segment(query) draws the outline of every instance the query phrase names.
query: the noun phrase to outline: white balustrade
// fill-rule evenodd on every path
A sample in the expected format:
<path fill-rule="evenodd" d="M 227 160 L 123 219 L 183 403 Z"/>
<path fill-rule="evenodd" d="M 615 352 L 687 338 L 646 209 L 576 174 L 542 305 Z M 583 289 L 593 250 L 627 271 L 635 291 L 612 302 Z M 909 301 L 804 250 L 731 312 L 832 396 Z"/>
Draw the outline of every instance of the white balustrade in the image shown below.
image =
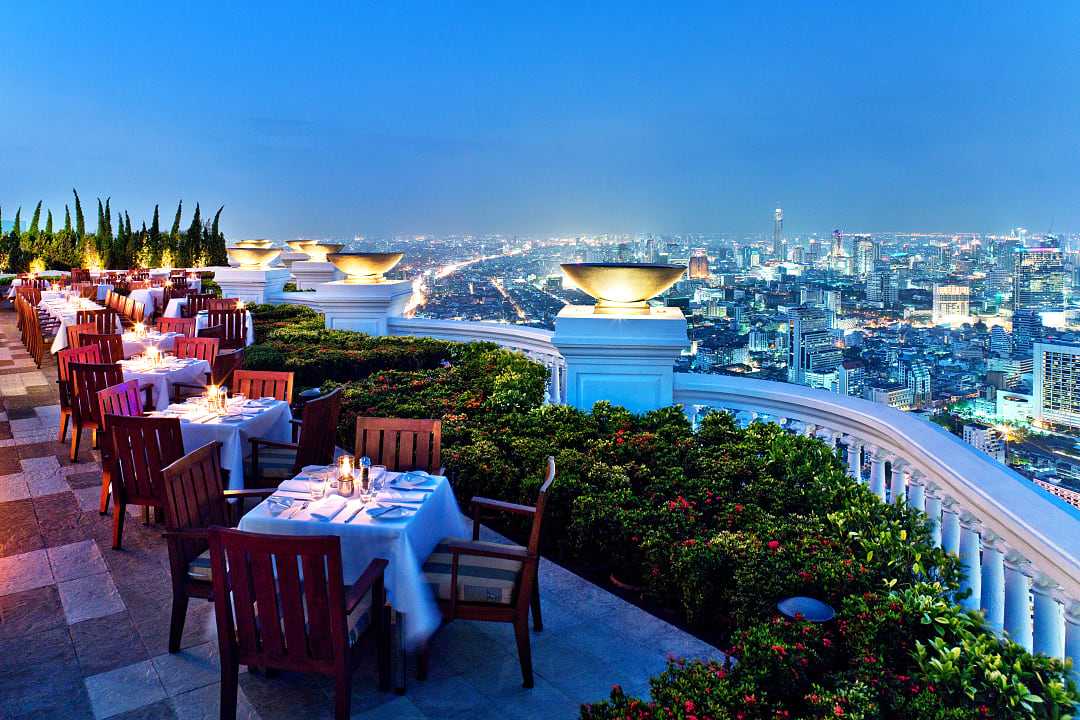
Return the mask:
<path fill-rule="evenodd" d="M 1030 578 L 1025 571 L 1026 560 L 1010 552 L 1005 559 L 1005 587 L 1004 630 L 1010 638 L 1030 651 L 1033 648 L 1031 594 Z"/>
<path fill-rule="evenodd" d="M 982 572 L 980 538 L 977 522 L 968 515 L 960 519 L 959 557 L 964 576 L 961 582 L 961 589 L 967 592 L 967 596 L 960 600 L 961 606 L 970 611 L 978 611 L 981 607 Z"/>
<path fill-rule="evenodd" d="M 889 501 L 893 503 L 905 501 L 906 496 L 906 489 L 905 474 L 907 470 L 906 464 L 902 461 L 894 461 L 890 463 L 891 469 L 891 474 L 889 488 Z"/>
<path fill-rule="evenodd" d="M 871 491 L 880 499 L 884 501 L 886 498 L 885 458 L 879 449 L 874 448 L 871 454 L 870 461 L 871 467 L 869 485 Z"/>
<path fill-rule="evenodd" d="M 982 564 L 980 604 L 988 624 L 999 635 L 1004 629 L 1005 585 L 1004 554 L 988 540 L 982 551 Z"/>

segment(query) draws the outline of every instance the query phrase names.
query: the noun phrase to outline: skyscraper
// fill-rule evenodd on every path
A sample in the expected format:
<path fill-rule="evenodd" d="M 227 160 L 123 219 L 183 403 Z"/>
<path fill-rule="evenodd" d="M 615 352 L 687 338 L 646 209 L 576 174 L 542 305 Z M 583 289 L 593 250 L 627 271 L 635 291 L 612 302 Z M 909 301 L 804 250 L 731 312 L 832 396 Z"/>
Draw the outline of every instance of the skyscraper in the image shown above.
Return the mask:
<path fill-rule="evenodd" d="M 833 313 L 823 308 L 810 306 L 802 306 L 788 311 L 788 378 L 791 383 L 806 384 L 807 373 L 818 373 L 834 371 L 842 359 L 842 352 L 836 345 L 832 333 Z"/>
<path fill-rule="evenodd" d="M 911 392 L 911 402 L 914 407 L 924 407 L 932 401 L 932 379 L 929 366 L 920 360 L 914 360 L 904 365 L 904 383 Z"/>
<path fill-rule="evenodd" d="M 853 244 L 854 250 L 854 267 L 853 271 L 855 275 L 861 278 L 865 278 L 868 274 L 874 270 L 880 258 L 880 247 L 877 242 L 867 235 L 861 235 L 855 237 Z"/>
<path fill-rule="evenodd" d="M 689 260 L 688 273 L 689 279 L 707 279 L 710 275 L 708 261 L 705 248 L 697 248 L 692 250 Z"/>
<path fill-rule="evenodd" d="M 782 260 L 786 259 L 786 255 L 783 237 L 783 208 L 777 207 L 774 212 L 773 242 L 772 247 L 772 253 L 775 258 Z"/>
<path fill-rule="evenodd" d="M 1033 392 L 1036 418 L 1045 424 L 1068 427 L 1074 430 L 1080 430 L 1080 345 L 1070 345 L 1035 343 L 1033 347 Z"/>
<path fill-rule="evenodd" d="M 1030 309 L 1015 310 L 1012 319 L 1012 337 L 1014 350 L 1018 355 L 1029 356 L 1032 350 L 1033 344 L 1042 338 L 1042 326 L 1041 319 L 1037 311 Z"/>
<path fill-rule="evenodd" d="M 942 324 L 960 324 L 970 321 L 970 287 L 961 285 L 943 285 L 935 284 L 933 288 L 933 299 L 932 320 L 935 325 Z"/>
<path fill-rule="evenodd" d="M 896 306 L 899 296 L 899 284 L 897 274 L 888 268 L 880 265 L 866 277 L 865 292 L 867 303 L 883 308 L 891 308 Z"/>
<path fill-rule="evenodd" d="M 1042 247 L 1038 248 L 1019 249 L 1014 268 L 1013 309 L 1051 308 L 1060 307 L 1064 301 L 1065 272 L 1062 253 L 1059 248 Z"/>

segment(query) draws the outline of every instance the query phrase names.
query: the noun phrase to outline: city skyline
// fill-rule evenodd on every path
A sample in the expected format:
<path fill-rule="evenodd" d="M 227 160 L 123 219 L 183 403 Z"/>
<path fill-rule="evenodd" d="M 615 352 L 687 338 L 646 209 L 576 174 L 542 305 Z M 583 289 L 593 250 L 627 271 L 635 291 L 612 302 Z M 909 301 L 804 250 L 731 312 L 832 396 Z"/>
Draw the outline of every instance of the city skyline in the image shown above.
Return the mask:
<path fill-rule="evenodd" d="M 826 232 L 832 227 L 990 230 L 1026 225 L 1036 232 L 1080 229 L 1073 189 L 1080 185 L 1075 136 L 1080 100 L 1068 91 L 1080 67 L 1072 47 L 1080 15 L 1074 8 L 1048 5 L 1005 6 L 953 4 L 892 8 L 803 4 L 665 10 L 608 5 L 496 8 L 425 5 L 317 9 L 302 13 L 273 5 L 254 17 L 242 6 L 208 12 L 154 8 L 10 8 L 0 35 L 0 81 L 10 99 L 0 129 L 7 140 L 0 192 L 6 217 L 39 201 L 60 212 L 72 186 L 148 217 L 155 202 L 224 206 L 223 229 L 229 237 L 341 237 L 419 233 L 769 232 L 776 201 L 785 209 L 785 233 Z M 86 53 L 88 35 L 116 39 Z M 36 28 L 50 28 L 47 55 Z"/>

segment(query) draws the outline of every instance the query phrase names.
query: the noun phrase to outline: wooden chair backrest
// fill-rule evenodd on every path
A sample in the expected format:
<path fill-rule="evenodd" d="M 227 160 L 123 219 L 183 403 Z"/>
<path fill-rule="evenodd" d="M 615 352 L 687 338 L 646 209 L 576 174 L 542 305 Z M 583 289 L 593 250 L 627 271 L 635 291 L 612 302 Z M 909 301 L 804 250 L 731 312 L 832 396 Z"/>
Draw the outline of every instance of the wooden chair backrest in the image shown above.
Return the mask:
<path fill-rule="evenodd" d="M 218 339 L 219 343 L 224 339 L 225 330 L 224 327 L 220 325 L 212 326 L 205 327 L 197 331 L 197 337 Z"/>
<path fill-rule="evenodd" d="M 45 349 L 45 343 L 40 318 L 35 307 L 23 298 L 18 298 L 16 302 L 21 304 L 20 317 L 20 325 L 22 332 L 23 340 L 28 352 L 39 369 L 44 359 Z"/>
<path fill-rule="evenodd" d="M 271 397 L 291 404 L 294 375 L 292 372 L 274 371 L 258 371 L 237 369 L 233 374 L 231 389 L 234 394 L 243 394 L 249 398 Z"/>
<path fill-rule="evenodd" d="M 34 306 L 39 305 L 41 298 L 41 289 L 34 285 L 23 285 L 16 287 L 16 297 L 21 297 Z"/>
<path fill-rule="evenodd" d="M 76 322 L 80 324 L 85 323 L 94 323 L 98 334 L 116 333 L 117 320 L 116 313 L 107 307 L 99 310 L 78 310 L 76 313 Z"/>
<path fill-rule="evenodd" d="M 244 351 L 242 348 L 229 352 L 219 352 L 212 365 L 212 380 L 214 384 L 221 386 L 231 386 L 235 372 L 242 366 L 244 357 Z"/>
<path fill-rule="evenodd" d="M 119 334 L 113 333 L 106 334 L 82 333 L 79 340 L 85 345 L 93 344 L 100 346 L 102 353 L 102 358 L 101 362 L 108 363 L 115 363 L 124 359 L 123 340 Z"/>
<path fill-rule="evenodd" d="M 135 300 L 129 295 L 123 297 L 120 312 L 121 315 L 127 318 L 132 318 Z"/>
<path fill-rule="evenodd" d="M 182 358 L 195 358 L 205 360 L 210 363 L 212 369 L 218 352 L 218 340 L 214 338 L 197 338 L 184 336 L 175 340 L 174 351 L 176 356 Z"/>
<path fill-rule="evenodd" d="M 68 343 L 68 348 L 81 347 L 84 343 L 84 336 L 90 334 L 97 334 L 97 325 L 91 321 L 86 323 L 78 323 L 66 326 L 66 330 Z"/>
<path fill-rule="evenodd" d="M 183 334 L 186 338 L 194 338 L 196 333 L 196 322 L 195 318 L 183 318 L 161 317 L 158 321 L 158 331 L 164 333 L 175 332 Z"/>
<path fill-rule="evenodd" d="M 188 277 L 181 275 L 175 275 L 170 277 L 170 284 L 169 289 L 171 289 L 173 294 L 172 297 L 179 297 L 185 295 L 189 284 Z"/>
<path fill-rule="evenodd" d="M 209 293 L 205 294 L 192 292 L 188 292 L 187 299 L 184 309 L 183 315 L 186 317 L 194 317 L 199 311 L 208 310 L 208 304 L 210 300 L 215 299 L 214 295 Z"/>
<path fill-rule="evenodd" d="M 107 432 L 108 416 L 118 416 L 139 417 L 143 416 L 143 411 L 138 382 L 134 380 L 129 380 L 117 385 L 104 388 L 98 392 L 99 415 L 107 427 L 101 428 Z M 103 442 L 103 447 L 109 444 Z"/>
<path fill-rule="evenodd" d="M 356 426 L 355 451 L 356 456 L 366 455 L 376 464 L 384 465 L 390 471 L 405 471 L 417 469 L 436 474 L 441 469 L 441 421 L 437 419 L 415 419 L 358 417 Z"/>
<path fill-rule="evenodd" d="M 212 298 L 208 303 L 207 307 L 208 311 L 227 310 L 232 310 L 237 308 L 238 298 Z"/>
<path fill-rule="evenodd" d="M 247 310 L 209 310 L 207 326 L 213 326 L 220 325 L 224 326 L 224 335 L 222 339 L 222 348 L 227 349 L 245 347 L 247 331 Z"/>
<path fill-rule="evenodd" d="M 81 283 L 90 282 L 91 278 L 89 269 L 81 268 L 73 268 L 70 275 L 72 283 Z"/>
<path fill-rule="evenodd" d="M 80 297 L 84 299 L 95 300 L 97 296 L 97 287 L 93 285 L 86 285 L 79 288 Z"/>
<path fill-rule="evenodd" d="M 73 408 L 73 392 L 71 381 L 70 364 L 75 363 L 83 363 L 96 364 L 101 363 L 101 351 L 99 346 L 93 345 L 79 347 L 71 346 L 59 351 L 57 355 L 58 392 L 61 408 Z"/>
<path fill-rule="evenodd" d="M 220 459 L 221 442 L 212 441 L 175 461 L 162 469 L 162 485 L 166 528 L 171 531 L 197 529 L 229 525 L 229 513 L 224 493 Z M 173 577 L 185 578 L 189 563 L 209 547 L 207 539 L 176 539 L 170 538 L 168 544 Z"/>
<path fill-rule="evenodd" d="M 129 290 L 144 289 L 148 289 L 150 285 L 149 281 L 145 280 L 136 280 L 129 283 Z"/>
<path fill-rule="evenodd" d="M 183 457 L 184 451 L 179 418 L 146 417 L 111 415 L 106 420 L 114 457 L 115 469 L 113 476 L 114 493 L 119 489 L 121 501 L 136 504 L 162 506 L 164 502 L 162 482 L 162 469 Z"/>
<path fill-rule="evenodd" d="M 333 536 L 298 537 L 252 533 L 217 527 L 209 531 L 215 607 L 222 662 L 327 673 L 332 673 L 337 663 L 345 663 L 347 631 L 345 617 L 340 538 Z"/>
<path fill-rule="evenodd" d="M 302 413 L 302 423 L 294 469 L 297 473 L 306 465 L 328 465 L 333 463 L 337 425 L 340 415 L 343 391 L 340 387 L 325 395 L 309 401 L 304 405 Z"/>
<path fill-rule="evenodd" d="M 82 422 L 101 422 L 97 393 L 105 388 L 123 383 L 122 368 L 116 364 L 92 363 L 80 363 L 74 362 L 69 365 L 73 394 L 72 410 L 74 415 Z"/>
<path fill-rule="evenodd" d="M 555 478 L 555 462 L 554 457 L 548 455 L 545 479 L 539 491 L 527 548 L 531 554 L 538 554 L 541 535 L 541 531 L 546 505 L 548 493 Z"/>
<path fill-rule="evenodd" d="M 145 303 L 138 301 L 131 301 L 130 313 L 127 316 L 134 322 L 143 322 L 146 316 L 145 309 Z"/>

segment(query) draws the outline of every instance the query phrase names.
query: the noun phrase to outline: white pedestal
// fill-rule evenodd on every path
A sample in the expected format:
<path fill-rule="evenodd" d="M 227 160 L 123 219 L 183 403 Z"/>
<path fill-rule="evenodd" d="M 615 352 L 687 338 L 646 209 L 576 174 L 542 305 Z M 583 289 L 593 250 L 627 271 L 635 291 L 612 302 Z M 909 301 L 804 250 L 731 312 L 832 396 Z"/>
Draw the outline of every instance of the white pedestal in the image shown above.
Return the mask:
<path fill-rule="evenodd" d="M 221 288 L 223 297 L 240 299 L 247 303 L 265 303 L 274 302 L 279 299 L 284 285 L 289 279 L 289 271 L 285 268 L 272 268 L 252 270 L 236 268 L 217 268 L 214 279 Z"/>
<path fill-rule="evenodd" d="M 671 405 L 673 401 L 673 365 L 682 350 L 689 345 L 686 321 L 680 309 L 666 307 L 654 308 L 647 314 L 597 314 L 592 306 L 567 306 L 558 314 L 552 341 L 566 360 L 566 402 L 586 411 L 597 401 L 606 400 L 636 412 L 643 412 Z"/>
<path fill-rule="evenodd" d="M 313 306 L 325 315 L 326 328 L 358 331 L 373 335 L 387 335 L 387 318 L 401 316 L 413 292 L 412 282 L 405 280 L 397 280 L 368 284 L 352 284 L 342 281 L 337 281 L 321 284 L 313 295 Z"/>
<path fill-rule="evenodd" d="M 314 288 L 319 285 L 344 279 L 344 274 L 335 267 L 332 263 L 323 261 L 300 260 L 292 263 L 290 269 L 297 287 L 301 290 Z"/>
<path fill-rule="evenodd" d="M 291 268 L 294 263 L 300 261 L 306 261 L 310 258 L 306 253 L 287 251 L 283 251 L 278 257 L 277 259 L 283 266 Z"/>

